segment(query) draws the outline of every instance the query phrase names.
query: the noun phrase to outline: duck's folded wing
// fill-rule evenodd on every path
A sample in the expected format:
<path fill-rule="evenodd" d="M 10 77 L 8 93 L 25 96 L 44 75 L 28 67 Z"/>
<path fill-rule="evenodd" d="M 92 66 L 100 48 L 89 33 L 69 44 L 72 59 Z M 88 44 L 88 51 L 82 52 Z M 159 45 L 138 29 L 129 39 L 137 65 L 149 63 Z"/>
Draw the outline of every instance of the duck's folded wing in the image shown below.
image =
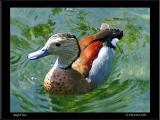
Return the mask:
<path fill-rule="evenodd" d="M 72 68 L 79 72 L 86 77 L 87 77 L 90 69 L 91 69 L 93 61 L 97 58 L 99 52 L 103 45 L 103 42 L 99 41 L 96 41 L 94 42 L 89 45 L 82 51 L 81 50 L 80 57 L 72 64 Z"/>

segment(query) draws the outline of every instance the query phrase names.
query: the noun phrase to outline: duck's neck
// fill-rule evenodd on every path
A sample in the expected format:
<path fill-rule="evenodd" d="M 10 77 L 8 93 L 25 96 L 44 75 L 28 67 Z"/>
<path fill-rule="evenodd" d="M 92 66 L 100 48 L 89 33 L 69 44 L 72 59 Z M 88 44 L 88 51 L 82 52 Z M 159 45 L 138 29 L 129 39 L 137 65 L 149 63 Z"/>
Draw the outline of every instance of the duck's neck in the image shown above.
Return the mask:
<path fill-rule="evenodd" d="M 79 51 L 74 51 L 76 52 L 67 53 L 67 54 L 63 56 L 63 55 L 58 57 L 58 67 L 64 69 L 69 68 L 72 64 L 78 57 L 79 55 Z"/>
<path fill-rule="evenodd" d="M 70 67 L 74 60 L 75 59 L 71 60 L 67 59 L 64 59 L 60 57 L 58 59 L 58 67 L 63 68 L 61 69 L 65 69 L 69 67 Z"/>

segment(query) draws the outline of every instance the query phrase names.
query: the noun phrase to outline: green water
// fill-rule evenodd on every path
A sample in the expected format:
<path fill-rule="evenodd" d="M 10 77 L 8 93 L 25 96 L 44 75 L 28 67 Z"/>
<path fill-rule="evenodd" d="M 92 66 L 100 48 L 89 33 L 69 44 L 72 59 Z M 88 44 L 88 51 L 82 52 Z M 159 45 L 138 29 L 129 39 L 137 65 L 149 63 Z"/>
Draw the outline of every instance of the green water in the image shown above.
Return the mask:
<path fill-rule="evenodd" d="M 11 21 L 10 39 L 11 43 L 10 56 L 10 94 L 11 98 L 10 100 L 11 112 L 149 112 L 150 110 L 150 32 L 150 12 L 149 8 L 11 8 L 10 22 Z M 51 65 L 56 59 L 56 57 L 52 56 L 45 57 L 34 61 L 29 61 L 27 58 L 28 53 L 32 52 L 41 48 L 46 42 L 48 38 L 52 33 L 63 32 L 70 32 L 77 36 L 80 39 L 96 32 L 102 22 L 107 22 L 111 27 L 123 29 L 124 33 L 124 36 L 118 45 L 121 49 L 116 49 L 116 56 L 113 65 L 113 69 L 107 81 L 103 84 L 92 91 L 82 95 L 51 95 L 46 92 L 43 87 L 43 79 L 51 67 Z"/>

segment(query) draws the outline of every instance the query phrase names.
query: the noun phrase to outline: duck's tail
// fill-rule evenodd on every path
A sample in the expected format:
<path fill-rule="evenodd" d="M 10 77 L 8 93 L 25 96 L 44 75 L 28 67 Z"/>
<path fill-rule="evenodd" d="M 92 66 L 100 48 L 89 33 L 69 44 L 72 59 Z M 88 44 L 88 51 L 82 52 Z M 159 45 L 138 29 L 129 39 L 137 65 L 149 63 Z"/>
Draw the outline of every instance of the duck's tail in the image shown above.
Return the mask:
<path fill-rule="evenodd" d="M 95 40 L 99 40 L 105 42 L 109 40 L 112 40 L 114 38 L 118 38 L 120 40 L 123 36 L 123 31 L 119 29 L 118 29 L 106 28 L 108 29 L 104 29 L 94 35 L 95 36 Z"/>
<path fill-rule="evenodd" d="M 93 35 L 91 35 L 79 41 L 80 46 L 81 50 L 84 50 L 87 46 L 96 41 L 106 42 L 109 43 L 111 42 L 113 38 L 118 38 L 119 40 L 121 39 L 123 35 L 123 31 L 122 30 L 109 28 L 109 25 L 105 23 L 102 23 L 100 29 L 101 30 L 97 33 Z"/>
<path fill-rule="evenodd" d="M 114 38 L 107 41 L 107 44 L 113 48 L 115 49 L 116 46 L 122 54 L 124 53 L 123 50 L 123 48 L 122 50 L 118 44 L 115 44 L 121 39 L 123 35 L 123 31 L 122 31 L 118 29 L 112 29 L 113 33 L 113 37 L 117 37 L 117 38 Z M 107 23 L 102 23 L 100 29 L 102 31 L 104 31 L 111 28 L 110 27 Z M 117 39 L 118 37 L 119 39 Z"/>

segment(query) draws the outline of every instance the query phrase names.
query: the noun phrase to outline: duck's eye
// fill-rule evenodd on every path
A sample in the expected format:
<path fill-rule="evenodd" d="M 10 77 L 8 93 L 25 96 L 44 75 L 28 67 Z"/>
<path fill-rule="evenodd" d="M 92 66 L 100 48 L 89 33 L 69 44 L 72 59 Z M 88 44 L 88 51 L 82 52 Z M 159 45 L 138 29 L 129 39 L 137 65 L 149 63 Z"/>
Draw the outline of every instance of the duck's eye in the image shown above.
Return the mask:
<path fill-rule="evenodd" d="M 55 42 L 55 46 L 60 47 L 61 45 L 61 44 L 57 42 L 56 44 Z"/>

